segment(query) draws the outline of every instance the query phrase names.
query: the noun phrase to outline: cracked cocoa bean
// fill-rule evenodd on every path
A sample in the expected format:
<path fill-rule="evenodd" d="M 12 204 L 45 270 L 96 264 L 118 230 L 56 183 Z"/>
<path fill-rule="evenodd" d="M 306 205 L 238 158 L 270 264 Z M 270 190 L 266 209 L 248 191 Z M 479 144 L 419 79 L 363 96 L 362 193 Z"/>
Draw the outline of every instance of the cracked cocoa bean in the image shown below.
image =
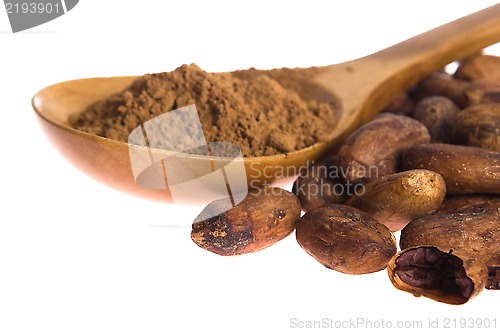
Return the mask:
<path fill-rule="evenodd" d="M 450 253 L 443 252 L 436 248 L 431 246 L 420 246 L 422 247 L 411 248 L 398 253 L 397 258 L 390 262 L 388 269 L 391 280 L 395 286 L 399 289 L 412 293 L 416 296 L 424 295 L 439 301 L 454 304 L 460 304 L 465 302 L 471 297 L 474 287 L 473 281 L 467 276 L 462 259 Z"/>
<path fill-rule="evenodd" d="M 488 276 L 488 267 L 500 265 L 500 212 L 487 210 L 483 212 L 454 213 L 450 214 L 441 213 L 424 216 L 409 223 L 401 232 L 400 245 L 402 251 L 395 256 L 388 264 L 389 277 L 394 285 L 398 288 L 412 293 L 417 296 L 422 295 L 438 301 L 453 304 L 463 304 L 479 294 L 490 282 L 494 285 L 496 276 Z"/>

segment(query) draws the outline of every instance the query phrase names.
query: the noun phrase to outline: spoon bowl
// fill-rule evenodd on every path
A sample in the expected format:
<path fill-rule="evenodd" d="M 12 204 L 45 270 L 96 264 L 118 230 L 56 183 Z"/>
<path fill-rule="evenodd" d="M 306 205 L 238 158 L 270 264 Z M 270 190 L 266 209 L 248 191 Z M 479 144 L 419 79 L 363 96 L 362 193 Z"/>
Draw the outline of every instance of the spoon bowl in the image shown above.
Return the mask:
<path fill-rule="evenodd" d="M 300 69 L 302 83 L 308 87 L 306 92 L 323 101 L 336 100 L 340 106 L 336 123 L 332 130 L 331 139 L 294 152 L 271 156 L 243 158 L 249 188 L 256 188 L 285 176 L 293 176 L 310 161 L 318 159 L 340 144 L 354 129 L 367 122 L 395 96 L 409 88 L 419 80 L 455 60 L 463 59 L 478 52 L 485 47 L 500 41 L 500 4 L 467 16 L 368 56 L 348 62 L 329 66 Z M 79 131 L 70 126 L 68 120 L 70 115 L 82 112 L 93 103 L 125 89 L 138 77 L 132 76 L 72 80 L 56 84 L 39 91 L 33 98 L 32 104 L 40 124 L 52 144 L 75 166 L 95 179 L 115 189 L 148 199 L 172 202 L 172 196 L 167 182 L 164 189 L 148 189 L 137 185 L 130 159 L 129 144 Z M 202 168 L 211 157 L 189 154 L 179 157 L 193 169 Z M 279 68 L 268 72 L 280 82 Z M 170 152 L 157 150 L 158 155 L 167 157 Z M 252 74 L 261 74 L 267 72 L 255 70 Z M 246 75 L 244 70 L 234 75 Z"/>

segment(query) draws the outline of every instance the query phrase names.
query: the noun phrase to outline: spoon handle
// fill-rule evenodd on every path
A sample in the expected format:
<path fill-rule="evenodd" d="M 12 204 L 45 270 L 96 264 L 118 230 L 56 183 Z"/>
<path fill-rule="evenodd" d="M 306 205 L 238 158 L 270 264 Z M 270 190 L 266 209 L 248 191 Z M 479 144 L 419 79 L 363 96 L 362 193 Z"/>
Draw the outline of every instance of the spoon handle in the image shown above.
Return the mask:
<path fill-rule="evenodd" d="M 478 52 L 485 47 L 500 41 L 500 4 L 498 4 L 456 20 L 365 57 L 344 63 L 326 67 L 322 75 L 317 77 L 317 82 L 335 92 L 343 99 L 343 110 L 353 118 L 351 125 L 355 125 L 366 121 L 382 108 L 396 95 L 406 90 L 418 81 L 454 60 L 465 58 Z"/>
<path fill-rule="evenodd" d="M 393 78 L 403 80 L 397 83 L 408 87 L 416 81 L 415 77 L 426 75 L 443 67 L 454 60 L 463 59 L 476 53 L 488 46 L 500 41 L 500 4 L 498 4 L 456 20 L 419 35 L 363 58 L 363 60 L 370 63 L 384 61 L 384 66 L 377 75 L 384 79 L 396 73 L 405 73 Z"/>

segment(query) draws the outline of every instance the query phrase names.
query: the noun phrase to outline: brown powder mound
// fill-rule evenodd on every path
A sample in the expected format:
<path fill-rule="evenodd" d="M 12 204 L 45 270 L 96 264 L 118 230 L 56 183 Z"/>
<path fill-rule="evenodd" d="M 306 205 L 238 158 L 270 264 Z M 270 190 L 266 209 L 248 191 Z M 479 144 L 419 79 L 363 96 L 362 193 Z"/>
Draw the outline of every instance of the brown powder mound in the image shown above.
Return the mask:
<path fill-rule="evenodd" d="M 208 73 L 193 65 L 184 65 L 171 72 L 146 75 L 138 78 L 126 89 L 94 104 L 82 113 L 70 118 L 70 123 L 74 128 L 93 134 L 121 141 L 126 142 L 131 131 L 146 121 L 171 110 L 192 104 L 196 105 L 207 142 L 229 142 L 237 144 L 241 149 L 244 156 L 266 156 L 295 151 L 328 139 L 332 128 L 335 124 L 334 102 L 321 102 L 311 99 L 305 100 L 296 87 L 287 89 L 276 80 L 254 70 L 246 78 L 244 72 L 228 73 Z M 293 69 L 285 73 L 293 73 Z"/>

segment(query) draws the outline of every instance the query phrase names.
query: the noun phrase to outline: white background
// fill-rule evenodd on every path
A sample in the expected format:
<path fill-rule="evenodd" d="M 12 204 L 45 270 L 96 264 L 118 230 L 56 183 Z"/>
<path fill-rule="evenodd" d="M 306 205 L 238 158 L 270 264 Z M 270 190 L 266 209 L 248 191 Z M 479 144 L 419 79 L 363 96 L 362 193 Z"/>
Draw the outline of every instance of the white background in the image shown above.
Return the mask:
<path fill-rule="evenodd" d="M 41 132 L 30 104 L 31 97 L 44 86 L 71 79 L 100 76 L 133 75 L 172 70 L 181 64 L 194 62 L 207 71 L 228 71 L 253 67 L 263 68 L 327 65 L 366 55 L 469 13 L 493 5 L 496 1 L 342 1 L 233 2 L 205 1 L 112 1 L 82 0 L 72 11 L 56 20 L 22 33 L 11 34 L 6 13 L 0 11 L 0 110 L 1 114 L 0 213 L 0 331 L 197 331 L 290 331 L 290 319 L 317 320 L 324 318 L 343 320 L 366 318 L 375 321 L 418 320 L 426 326 L 429 319 L 462 318 L 495 318 L 500 326 L 500 294 L 487 290 L 464 306 L 451 306 L 415 297 L 392 288 L 385 271 L 365 276 L 348 276 L 324 268 L 299 248 L 293 235 L 264 251 L 239 257 L 220 257 L 200 249 L 190 241 L 190 228 L 156 227 L 173 223 L 190 224 L 202 207 L 196 206 L 171 206 L 131 197 L 101 185 L 75 169 L 58 154 Z M 488 51 L 500 55 L 498 46 Z"/>

